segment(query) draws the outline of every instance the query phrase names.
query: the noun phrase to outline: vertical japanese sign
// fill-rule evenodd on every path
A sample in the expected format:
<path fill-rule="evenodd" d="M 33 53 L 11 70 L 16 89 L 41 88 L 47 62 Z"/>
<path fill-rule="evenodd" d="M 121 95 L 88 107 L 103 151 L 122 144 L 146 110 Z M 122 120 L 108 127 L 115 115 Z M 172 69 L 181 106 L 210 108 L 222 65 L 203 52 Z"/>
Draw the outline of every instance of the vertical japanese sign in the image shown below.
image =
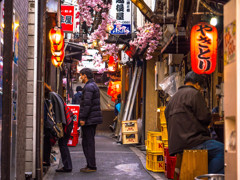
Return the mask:
<path fill-rule="evenodd" d="M 61 21 L 62 29 L 63 31 L 72 32 L 74 27 L 74 6 L 68 6 L 62 5 L 61 8 Z"/>
<path fill-rule="evenodd" d="M 236 21 L 233 22 L 225 27 L 224 30 L 224 65 L 226 65 L 234 61 L 236 56 Z"/>
<path fill-rule="evenodd" d="M 121 35 L 122 34 L 126 34 L 126 32 L 132 33 L 131 32 L 131 0 L 112 0 L 112 7 L 110 11 L 110 15 L 119 22 L 121 23 L 123 28 L 121 28 L 121 30 L 117 28 L 115 24 L 114 23 L 114 28 L 111 32 L 111 34 L 117 34 Z"/>
<path fill-rule="evenodd" d="M 191 31 L 191 61 L 192 69 L 195 73 L 200 74 L 210 74 L 214 72 L 216 66 L 217 52 L 217 30 L 215 27 L 204 22 L 201 22 L 194 26 L 193 27 Z"/>

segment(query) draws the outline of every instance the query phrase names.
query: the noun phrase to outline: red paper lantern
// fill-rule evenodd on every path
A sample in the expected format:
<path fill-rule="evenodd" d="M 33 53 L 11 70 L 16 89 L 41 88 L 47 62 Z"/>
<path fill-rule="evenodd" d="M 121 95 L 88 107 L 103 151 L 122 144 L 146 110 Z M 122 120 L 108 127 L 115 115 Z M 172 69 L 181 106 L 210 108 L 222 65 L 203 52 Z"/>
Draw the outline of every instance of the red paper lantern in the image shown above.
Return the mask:
<path fill-rule="evenodd" d="M 130 46 L 125 52 L 131 59 L 132 57 L 135 53 L 136 51 L 136 47 L 134 46 Z"/>
<path fill-rule="evenodd" d="M 108 70 L 114 72 L 112 71 L 116 71 L 117 65 L 117 63 L 115 61 L 113 56 L 110 56 L 109 59 L 108 66 Z"/>
<path fill-rule="evenodd" d="M 200 22 L 192 28 L 191 33 L 191 61 L 192 69 L 195 73 L 200 74 L 210 74 L 214 72 L 215 71 L 217 55 L 217 31 L 216 27 L 204 22 Z"/>
<path fill-rule="evenodd" d="M 55 27 L 50 30 L 49 33 L 49 38 L 52 45 L 60 45 L 64 40 L 64 35 L 63 31 L 59 28 L 55 26 Z"/>
<path fill-rule="evenodd" d="M 52 55 L 51 59 L 52 63 L 55 67 L 57 67 L 61 66 L 62 63 L 64 58 L 64 35 L 63 31 L 59 28 L 57 27 L 53 27 L 49 32 L 49 37 L 51 45 L 51 49 Z"/>
<path fill-rule="evenodd" d="M 52 64 L 56 67 L 60 67 L 62 65 L 63 61 L 59 61 L 59 57 L 52 56 L 51 58 Z"/>
<path fill-rule="evenodd" d="M 116 98 L 117 100 L 117 95 L 121 93 L 121 81 L 114 81 L 116 82 L 110 81 L 109 84 L 108 90 L 107 94 L 113 97 L 112 98 L 111 100 L 115 102 Z"/>

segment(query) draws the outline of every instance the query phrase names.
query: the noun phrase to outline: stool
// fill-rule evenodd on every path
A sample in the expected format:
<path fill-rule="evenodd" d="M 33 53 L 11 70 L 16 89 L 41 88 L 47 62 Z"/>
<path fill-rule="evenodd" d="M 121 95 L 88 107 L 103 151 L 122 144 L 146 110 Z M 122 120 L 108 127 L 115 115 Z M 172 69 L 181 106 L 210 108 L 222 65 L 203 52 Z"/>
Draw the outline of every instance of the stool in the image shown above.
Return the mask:
<path fill-rule="evenodd" d="M 201 178 L 205 178 L 204 179 L 208 178 L 208 180 L 224 180 L 224 176 L 225 178 L 224 174 L 203 174 L 205 175 L 201 175 L 194 178 L 196 179 L 193 180 L 204 180 Z"/>
<path fill-rule="evenodd" d="M 208 173 L 208 151 L 206 150 L 184 150 L 183 154 L 177 154 L 177 160 L 175 168 L 174 179 L 175 180 L 192 180 L 197 176 Z"/>

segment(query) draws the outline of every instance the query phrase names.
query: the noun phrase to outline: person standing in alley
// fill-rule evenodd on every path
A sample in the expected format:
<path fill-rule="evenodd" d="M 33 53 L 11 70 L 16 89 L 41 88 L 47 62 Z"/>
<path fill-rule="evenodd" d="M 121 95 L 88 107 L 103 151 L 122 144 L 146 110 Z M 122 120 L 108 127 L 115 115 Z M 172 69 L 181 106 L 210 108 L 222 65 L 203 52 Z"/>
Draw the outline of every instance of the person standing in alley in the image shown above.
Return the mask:
<path fill-rule="evenodd" d="M 96 165 L 95 150 L 95 137 L 96 129 L 97 125 L 102 123 L 102 114 L 100 106 L 100 91 L 93 78 L 93 74 L 92 70 L 88 68 L 85 68 L 80 71 L 80 77 L 82 81 L 85 85 L 82 92 L 82 96 L 80 104 L 79 122 L 79 126 L 83 127 L 82 128 L 82 145 L 84 154 L 87 162 L 87 166 L 84 168 L 80 169 L 80 172 L 95 172 L 97 169 Z"/>
<path fill-rule="evenodd" d="M 185 76 L 184 86 L 181 86 L 173 97 L 171 98 L 166 107 L 165 114 L 167 122 L 168 135 L 169 139 L 169 151 L 170 155 L 174 155 L 178 153 L 182 153 L 184 149 L 208 149 L 208 173 L 213 173 L 224 174 L 224 147 L 223 143 L 211 139 L 208 127 L 211 121 L 212 117 L 210 112 L 206 105 L 206 103 L 200 91 L 203 86 L 205 79 L 203 75 L 196 74 L 192 70 Z"/>
<path fill-rule="evenodd" d="M 82 95 L 82 89 L 84 89 L 80 86 L 77 86 L 76 89 L 77 93 L 75 94 L 74 95 L 73 99 L 72 100 L 72 104 L 76 104 L 80 105 L 80 103 Z"/>

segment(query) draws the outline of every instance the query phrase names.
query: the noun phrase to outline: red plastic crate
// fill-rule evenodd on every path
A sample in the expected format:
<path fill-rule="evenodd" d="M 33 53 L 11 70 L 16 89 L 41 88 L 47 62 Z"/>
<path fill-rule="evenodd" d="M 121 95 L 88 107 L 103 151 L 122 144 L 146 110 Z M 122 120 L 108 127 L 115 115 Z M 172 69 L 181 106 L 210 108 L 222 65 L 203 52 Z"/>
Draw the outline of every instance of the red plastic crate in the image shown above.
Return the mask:
<path fill-rule="evenodd" d="M 169 156 L 167 159 L 167 169 L 165 175 L 168 177 L 166 178 L 173 179 L 174 175 L 175 167 L 177 158 L 175 157 L 177 156 Z"/>
<path fill-rule="evenodd" d="M 76 134 L 71 134 L 70 139 L 69 137 L 68 144 L 66 145 L 71 146 L 76 146 L 78 144 L 78 140 L 79 134 L 78 133 Z"/>

